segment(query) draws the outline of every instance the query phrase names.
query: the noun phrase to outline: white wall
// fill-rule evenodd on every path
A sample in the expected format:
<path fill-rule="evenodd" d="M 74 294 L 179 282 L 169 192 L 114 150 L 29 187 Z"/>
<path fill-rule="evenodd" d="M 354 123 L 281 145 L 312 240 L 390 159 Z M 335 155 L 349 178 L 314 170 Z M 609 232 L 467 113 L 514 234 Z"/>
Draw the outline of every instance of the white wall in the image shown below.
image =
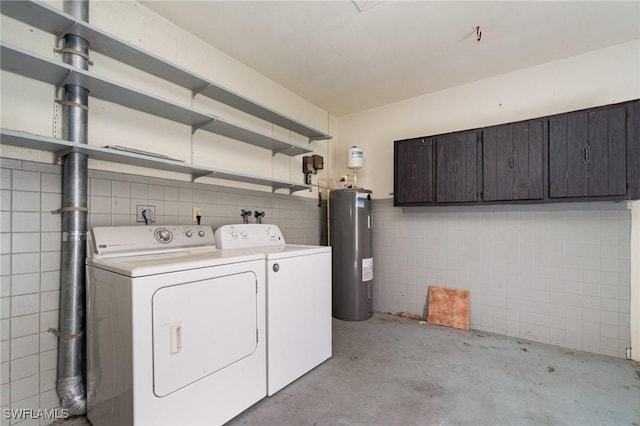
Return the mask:
<path fill-rule="evenodd" d="M 429 285 L 468 289 L 470 293 L 470 328 L 596 353 L 624 358 L 630 343 L 630 249 L 631 215 L 627 203 L 575 203 L 511 206 L 505 205 L 466 207 L 432 207 L 405 209 L 394 207 L 390 199 L 374 200 L 374 309 L 390 313 L 405 312 L 424 314 Z"/>
<path fill-rule="evenodd" d="M 640 362 L 640 201 L 635 201 L 631 203 L 631 248 L 630 252 L 631 260 L 631 310 L 630 315 L 631 325 L 630 329 L 632 346 L 632 359 Z"/>
<path fill-rule="evenodd" d="M 60 403 L 55 390 L 57 361 L 57 338 L 46 330 L 57 327 L 60 274 L 61 219 L 49 211 L 60 207 L 61 173 L 53 154 L 3 145 L 0 149 L 0 405 L 3 409 L 54 409 Z M 319 240 L 319 210 L 314 199 L 317 191 L 297 193 L 293 196 L 270 193 L 272 188 L 204 178 L 197 182 L 221 184 L 228 188 L 188 183 L 189 176 L 90 160 L 89 187 L 89 226 L 134 225 L 136 204 L 155 204 L 158 223 L 191 223 L 192 206 L 203 208 L 205 224 L 215 226 L 240 222 L 239 209 L 244 208 L 265 210 L 265 222 L 280 224 L 288 241 L 295 243 L 317 244 Z M 337 120 L 329 114 L 150 12 L 139 4 L 131 1 L 90 1 L 90 21 L 93 25 L 178 64 L 283 114 L 337 137 Z M 303 183 L 300 157 L 272 156 L 270 151 L 202 132 L 192 137 L 188 127 L 95 99 L 89 99 L 89 143 L 93 145 L 122 145 L 168 155 L 177 159 L 232 171 Z M 2 71 L 0 75 L 1 127 L 61 138 L 59 108 L 54 102 L 56 94 L 53 86 Z M 306 138 L 198 96 L 193 102 L 188 91 L 93 52 L 91 72 L 170 100 L 200 109 L 265 133 L 306 145 Z M 53 59 L 56 45 L 54 36 L 0 15 L 1 41 Z M 328 160 L 333 141 L 318 141 L 309 146 Z M 20 424 L 50 424 L 52 419 L 36 420 Z M 18 424 L 22 419 L 2 420 L 2 424 Z M 61 8 L 61 2 L 52 3 L 54 7 Z"/>
<path fill-rule="evenodd" d="M 395 140 L 474 128 L 537 117 L 633 99 L 640 98 L 640 40 L 546 64 L 486 79 L 367 111 L 339 118 L 340 142 L 334 148 L 334 170 L 345 169 L 345 150 L 353 144 L 363 148 L 365 155 L 365 166 L 358 174 L 359 185 L 373 190 L 375 198 L 388 198 L 393 190 L 393 141 Z"/>
<path fill-rule="evenodd" d="M 637 230 L 640 218 L 636 208 L 609 203 L 592 206 L 565 205 L 545 206 L 456 207 L 402 210 L 391 206 L 393 186 L 393 140 L 475 128 L 640 98 L 640 40 L 456 87 L 363 112 L 339 118 L 340 142 L 334 147 L 333 168 L 339 174 L 344 170 L 346 148 L 356 144 L 365 151 L 365 166 L 358 174 L 358 185 L 373 190 L 375 222 L 377 229 L 373 252 L 377 253 L 374 298 L 374 309 L 421 313 L 429 284 L 472 289 L 471 322 L 474 328 L 622 357 L 631 334 L 634 358 L 640 358 L 640 264 Z M 555 236 L 534 245 L 531 241 L 540 227 L 557 230 Z M 456 232 L 445 236 L 452 224 L 463 224 L 469 232 Z M 557 255 L 552 259 L 542 256 L 545 248 Z M 541 250 L 534 263 L 526 254 Z M 488 252 L 509 255 L 484 257 Z M 505 291 L 517 291 L 517 296 L 506 295 Z"/>
<path fill-rule="evenodd" d="M 90 23 L 134 45 L 138 46 L 270 108 L 319 130 L 337 136 L 335 118 L 314 105 L 153 13 L 134 1 L 91 1 L 90 6 Z M 89 126 L 89 143 L 93 145 L 121 145 L 160 153 L 180 160 L 236 172 L 302 183 L 301 157 L 272 156 L 270 151 L 244 143 L 201 131 L 192 136 L 190 127 L 95 99 L 90 99 Z M 91 53 L 94 64 L 90 71 L 121 83 L 185 105 L 189 105 L 266 134 L 303 145 L 307 145 L 307 139 L 299 135 L 200 96 L 192 100 L 189 91 L 127 66 L 97 53 Z M 53 103 L 55 89 L 50 85 L 36 82 L 2 71 L 2 127 L 60 138 L 60 108 Z M 54 59 L 55 38 L 2 15 L 2 41 Z M 90 168 L 188 180 L 187 176 L 155 170 L 137 170 L 131 167 L 91 160 Z M 2 156 L 29 160 L 52 161 L 51 155 L 2 146 Z M 266 191 L 270 188 L 204 178 L 198 181 Z M 309 146 L 328 160 L 330 145 L 335 141 L 316 141 Z M 300 196 L 315 196 L 307 192 L 299 192 Z M 51 2 L 52 6 L 61 8 L 60 2 Z"/>
<path fill-rule="evenodd" d="M 61 251 L 61 217 L 49 212 L 61 208 L 61 166 L 4 158 L 0 162 L 0 412 L 10 409 L 59 409 L 59 400 L 55 390 L 57 370 L 58 338 L 48 330 L 58 328 Z M 90 170 L 88 180 L 88 226 L 136 225 L 135 205 L 153 205 L 156 209 L 155 224 L 190 224 L 194 206 L 203 209 L 203 223 L 215 228 L 227 224 L 240 223 L 240 209 L 265 211 L 265 223 L 279 225 L 288 242 L 296 244 L 318 244 L 320 240 L 320 210 L 315 199 L 211 185 L 101 171 Z M 2 425 L 16 424 L 28 414 L 9 420 L 3 417 Z M 55 421 L 49 417 L 40 421 L 19 423 L 25 425 L 50 423 Z"/>

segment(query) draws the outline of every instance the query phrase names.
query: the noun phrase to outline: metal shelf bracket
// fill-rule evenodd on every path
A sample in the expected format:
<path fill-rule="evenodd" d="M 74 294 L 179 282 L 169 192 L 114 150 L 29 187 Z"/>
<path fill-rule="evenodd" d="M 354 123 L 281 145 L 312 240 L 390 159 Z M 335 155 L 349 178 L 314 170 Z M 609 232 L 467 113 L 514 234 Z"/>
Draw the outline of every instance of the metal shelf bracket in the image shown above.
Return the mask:
<path fill-rule="evenodd" d="M 64 148 L 66 149 L 59 150 L 54 152 L 55 156 L 57 162 L 62 160 L 63 157 L 70 153 L 74 152 L 76 150 L 73 148 Z"/>
<path fill-rule="evenodd" d="M 281 184 L 272 184 L 272 193 L 274 193 L 279 189 L 284 188 L 285 186 Z"/>
<path fill-rule="evenodd" d="M 196 179 L 214 174 L 213 172 L 209 171 L 195 171 L 191 173 L 191 182 L 195 182 Z"/>
<path fill-rule="evenodd" d="M 63 157 L 71 153 L 81 153 L 86 155 L 89 156 L 89 155 L 86 151 L 81 148 L 77 147 L 71 147 L 69 148 L 65 148 L 54 152 L 56 160 L 57 161 L 62 161 Z"/>
<path fill-rule="evenodd" d="M 72 70 L 68 70 L 63 78 L 60 82 L 56 83 L 55 82 L 56 92 L 59 92 L 63 90 L 65 86 L 72 76 L 73 75 L 73 71 Z"/>
<path fill-rule="evenodd" d="M 211 118 L 206 120 L 195 124 L 191 126 L 191 135 L 194 135 L 196 131 L 205 126 L 211 123 L 216 121 L 216 119 L 215 118 Z"/>
<path fill-rule="evenodd" d="M 56 36 L 57 42 L 59 46 L 63 46 L 64 36 L 68 34 L 77 35 L 72 32 L 72 31 L 77 25 L 78 27 L 78 21 L 74 21 L 64 29 L 56 34 Z"/>
<path fill-rule="evenodd" d="M 294 145 L 289 145 L 288 147 L 280 149 L 272 149 L 272 157 L 274 157 L 278 154 L 284 154 L 285 151 L 289 149 L 291 149 L 300 148 Z"/>
<path fill-rule="evenodd" d="M 274 157 L 278 154 L 282 153 L 285 150 L 281 149 L 279 150 L 277 149 L 273 149 L 271 150 L 272 154 L 272 157 Z"/>
<path fill-rule="evenodd" d="M 207 83 L 199 87 L 197 87 L 191 90 L 191 96 L 192 100 L 199 94 L 203 91 L 212 86 L 212 84 L 211 83 Z"/>

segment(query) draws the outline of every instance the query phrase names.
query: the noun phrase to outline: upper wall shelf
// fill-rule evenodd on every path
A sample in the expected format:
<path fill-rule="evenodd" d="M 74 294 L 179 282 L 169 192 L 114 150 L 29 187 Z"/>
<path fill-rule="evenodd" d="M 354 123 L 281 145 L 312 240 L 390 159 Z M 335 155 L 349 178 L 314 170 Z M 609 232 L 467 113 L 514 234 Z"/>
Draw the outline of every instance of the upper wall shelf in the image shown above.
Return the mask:
<path fill-rule="evenodd" d="M 192 181 L 200 177 L 208 177 L 266 186 L 270 186 L 273 191 L 280 189 L 288 189 L 290 194 L 297 191 L 308 190 L 311 186 L 273 179 L 269 179 L 256 176 L 243 174 L 196 165 L 174 160 L 107 148 L 81 144 L 59 139 L 6 129 L 0 128 L 0 143 L 20 147 L 34 149 L 56 153 L 60 157 L 70 152 L 81 152 L 94 159 L 167 171 L 185 173 L 190 175 Z"/>
<path fill-rule="evenodd" d="M 330 135 L 300 123 L 230 90 L 226 89 L 183 68 L 126 42 L 70 15 L 69 15 L 40 2 L 26 1 L 0 1 L 0 10 L 2 14 L 61 37 L 68 33 L 76 34 L 88 40 L 91 49 L 192 91 L 193 96 L 199 94 L 304 136 L 310 141 L 330 139 Z"/>
<path fill-rule="evenodd" d="M 223 120 L 219 117 L 201 112 L 191 108 L 130 88 L 126 87 L 94 74 L 62 63 L 53 61 L 41 56 L 4 44 L 0 44 L 1 69 L 19 74 L 27 77 L 59 86 L 66 84 L 76 84 L 88 89 L 91 96 L 191 126 L 195 130 L 200 129 L 252 144 L 272 151 L 274 155 L 278 153 L 293 156 L 313 152 L 309 148 L 271 137 Z"/>

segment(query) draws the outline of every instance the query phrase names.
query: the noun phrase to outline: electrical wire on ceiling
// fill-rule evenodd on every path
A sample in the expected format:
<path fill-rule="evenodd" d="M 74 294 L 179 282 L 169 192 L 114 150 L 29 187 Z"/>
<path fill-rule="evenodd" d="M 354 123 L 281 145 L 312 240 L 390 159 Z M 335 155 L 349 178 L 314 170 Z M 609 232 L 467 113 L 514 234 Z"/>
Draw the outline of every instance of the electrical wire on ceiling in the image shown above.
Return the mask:
<path fill-rule="evenodd" d="M 360 12 L 362 12 L 366 11 L 380 4 L 386 0 L 353 0 L 354 4 L 359 8 Z"/>

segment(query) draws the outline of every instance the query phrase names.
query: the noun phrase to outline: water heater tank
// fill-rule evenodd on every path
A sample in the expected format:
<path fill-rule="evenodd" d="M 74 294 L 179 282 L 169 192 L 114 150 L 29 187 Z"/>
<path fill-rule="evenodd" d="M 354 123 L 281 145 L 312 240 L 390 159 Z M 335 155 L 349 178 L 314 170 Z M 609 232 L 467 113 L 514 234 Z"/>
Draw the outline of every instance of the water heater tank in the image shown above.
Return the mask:
<path fill-rule="evenodd" d="M 355 146 L 353 146 L 347 150 L 347 167 L 350 169 L 358 169 L 363 167 L 363 150 Z"/>
<path fill-rule="evenodd" d="M 373 252 L 372 203 L 370 190 L 349 188 L 330 191 L 329 201 L 330 235 L 332 250 L 332 315 L 338 319 L 350 321 L 361 321 L 371 318 L 373 310 L 372 297 L 374 266 Z"/>

